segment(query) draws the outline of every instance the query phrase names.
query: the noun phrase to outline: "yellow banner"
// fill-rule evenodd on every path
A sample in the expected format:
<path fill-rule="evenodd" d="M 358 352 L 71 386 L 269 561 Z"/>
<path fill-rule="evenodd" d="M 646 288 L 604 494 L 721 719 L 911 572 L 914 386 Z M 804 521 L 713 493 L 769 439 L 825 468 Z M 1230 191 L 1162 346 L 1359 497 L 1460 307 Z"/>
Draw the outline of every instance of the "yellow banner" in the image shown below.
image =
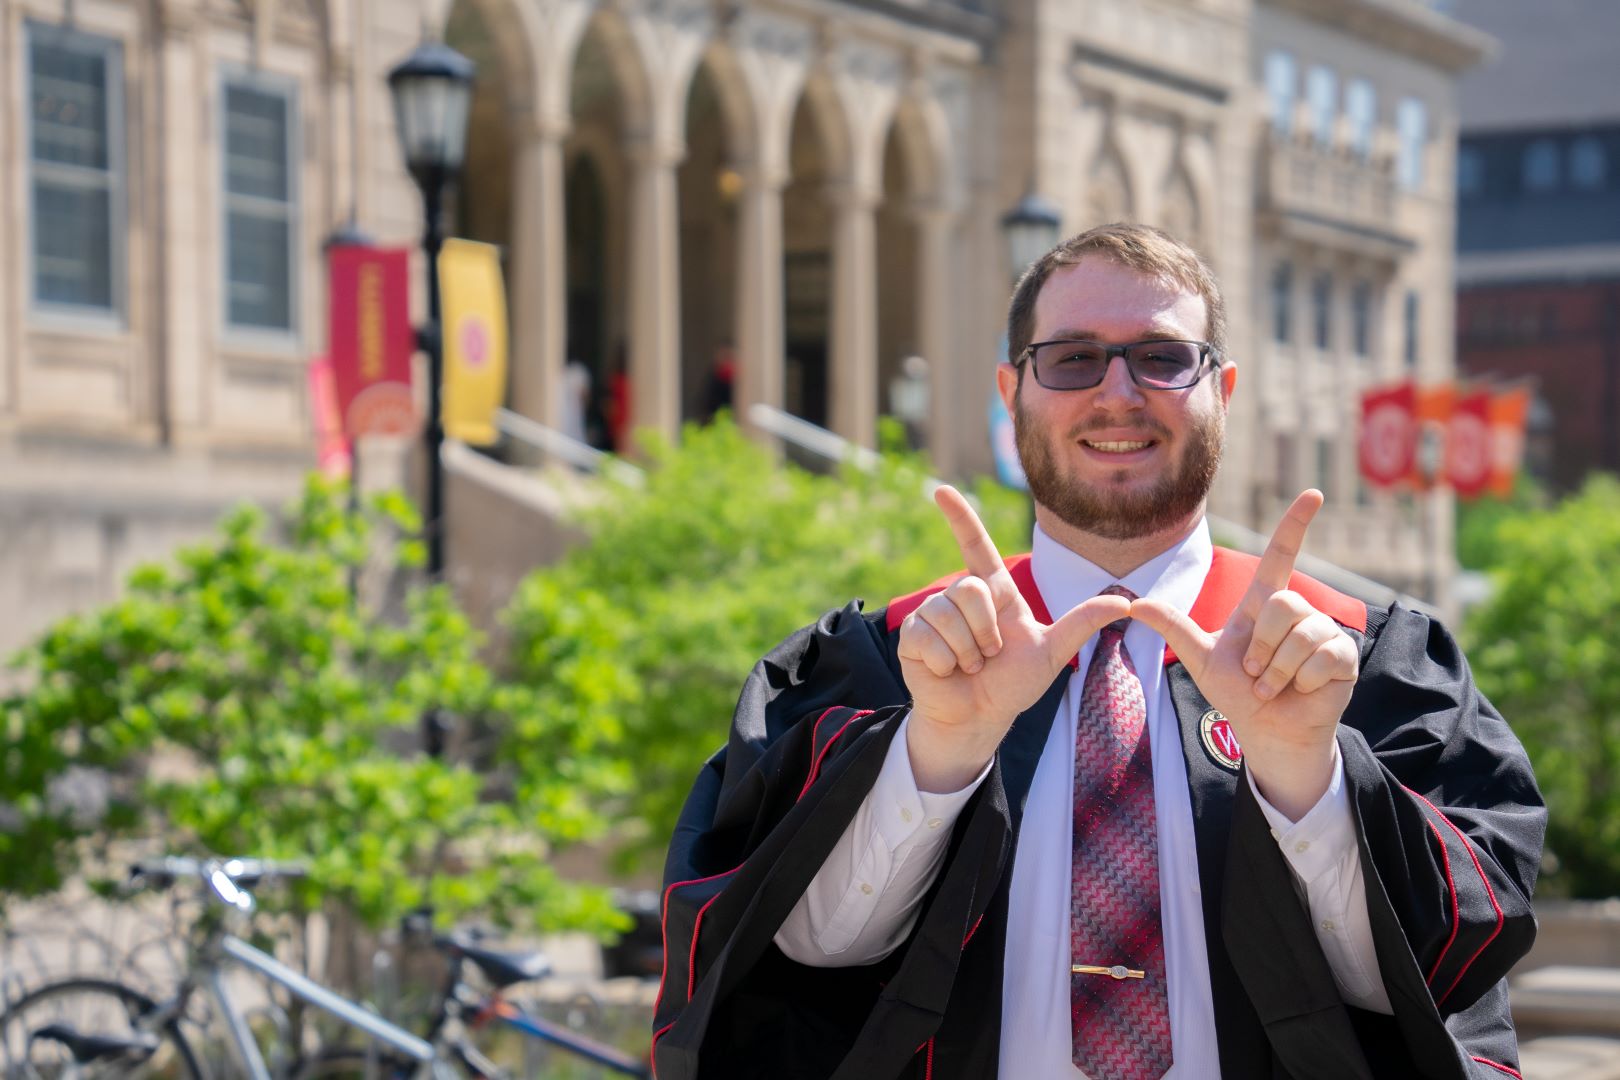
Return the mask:
<path fill-rule="evenodd" d="M 495 410 L 503 404 L 508 352 L 507 311 L 498 249 L 492 245 L 454 238 L 445 241 L 439 257 L 438 268 L 441 293 L 444 363 L 442 417 L 446 436 L 477 445 L 488 445 L 496 441 Z"/>

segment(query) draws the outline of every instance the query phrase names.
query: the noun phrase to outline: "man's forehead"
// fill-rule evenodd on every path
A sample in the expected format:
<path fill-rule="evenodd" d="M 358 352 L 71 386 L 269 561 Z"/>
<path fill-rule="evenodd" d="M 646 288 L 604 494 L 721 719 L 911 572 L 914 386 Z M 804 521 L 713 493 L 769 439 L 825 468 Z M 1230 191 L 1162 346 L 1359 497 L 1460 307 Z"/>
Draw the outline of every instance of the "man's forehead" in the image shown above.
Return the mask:
<path fill-rule="evenodd" d="M 1036 297 L 1035 317 L 1037 337 L 1106 334 L 1107 328 L 1123 324 L 1141 328 L 1141 332 L 1202 336 L 1208 323 L 1208 308 L 1200 293 L 1169 276 L 1142 272 L 1105 257 L 1090 257 L 1053 271 Z"/>

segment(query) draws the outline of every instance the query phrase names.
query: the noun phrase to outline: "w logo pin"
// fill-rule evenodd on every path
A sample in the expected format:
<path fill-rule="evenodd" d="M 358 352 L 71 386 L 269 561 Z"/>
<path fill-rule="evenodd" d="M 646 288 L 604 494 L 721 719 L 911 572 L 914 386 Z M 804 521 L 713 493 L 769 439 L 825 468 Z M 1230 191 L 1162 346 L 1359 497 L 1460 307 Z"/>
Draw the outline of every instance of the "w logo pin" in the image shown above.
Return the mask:
<path fill-rule="evenodd" d="M 1205 751 L 1212 759 L 1225 768 L 1235 771 L 1240 767 L 1242 751 L 1229 721 L 1217 710 L 1211 709 L 1203 714 L 1200 723 L 1200 736 Z"/>

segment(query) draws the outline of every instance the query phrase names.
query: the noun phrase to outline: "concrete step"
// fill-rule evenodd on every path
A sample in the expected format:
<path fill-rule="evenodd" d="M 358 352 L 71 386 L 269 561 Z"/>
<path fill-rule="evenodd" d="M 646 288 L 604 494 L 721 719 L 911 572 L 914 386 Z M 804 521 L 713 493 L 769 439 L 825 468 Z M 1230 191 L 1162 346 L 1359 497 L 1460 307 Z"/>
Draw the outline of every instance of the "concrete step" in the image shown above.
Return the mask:
<path fill-rule="evenodd" d="M 1543 1034 L 1575 1034 L 1620 1037 L 1620 968 L 1560 964 L 1542 967 L 1514 975 L 1510 981 L 1510 994 L 1514 1019 L 1521 1032 L 1533 1036 Z"/>

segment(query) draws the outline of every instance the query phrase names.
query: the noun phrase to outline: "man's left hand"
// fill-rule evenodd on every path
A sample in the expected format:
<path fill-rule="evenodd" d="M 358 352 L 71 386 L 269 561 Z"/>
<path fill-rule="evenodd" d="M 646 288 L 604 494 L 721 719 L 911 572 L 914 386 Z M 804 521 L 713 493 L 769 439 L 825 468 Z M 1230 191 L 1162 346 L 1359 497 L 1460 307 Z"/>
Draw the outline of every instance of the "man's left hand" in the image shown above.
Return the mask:
<path fill-rule="evenodd" d="M 1265 799 L 1292 820 L 1297 820 L 1321 799 L 1332 777 L 1334 741 L 1338 722 L 1351 696 L 1359 670 L 1359 649 L 1339 625 L 1287 587 L 1310 522 L 1323 503 L 1323 494 L 1313 489 L 1299 495 L 1278 525 L 1260 561 L 1250 587 L 1224 627 L 1213 634 L 1202 630 L 1189 616 L 1158 600 L 1134 600 L 1130 614 L 1163 635 L 1206 699 L 1228 719 L 1241 746 L 1249 770 Z"/>

